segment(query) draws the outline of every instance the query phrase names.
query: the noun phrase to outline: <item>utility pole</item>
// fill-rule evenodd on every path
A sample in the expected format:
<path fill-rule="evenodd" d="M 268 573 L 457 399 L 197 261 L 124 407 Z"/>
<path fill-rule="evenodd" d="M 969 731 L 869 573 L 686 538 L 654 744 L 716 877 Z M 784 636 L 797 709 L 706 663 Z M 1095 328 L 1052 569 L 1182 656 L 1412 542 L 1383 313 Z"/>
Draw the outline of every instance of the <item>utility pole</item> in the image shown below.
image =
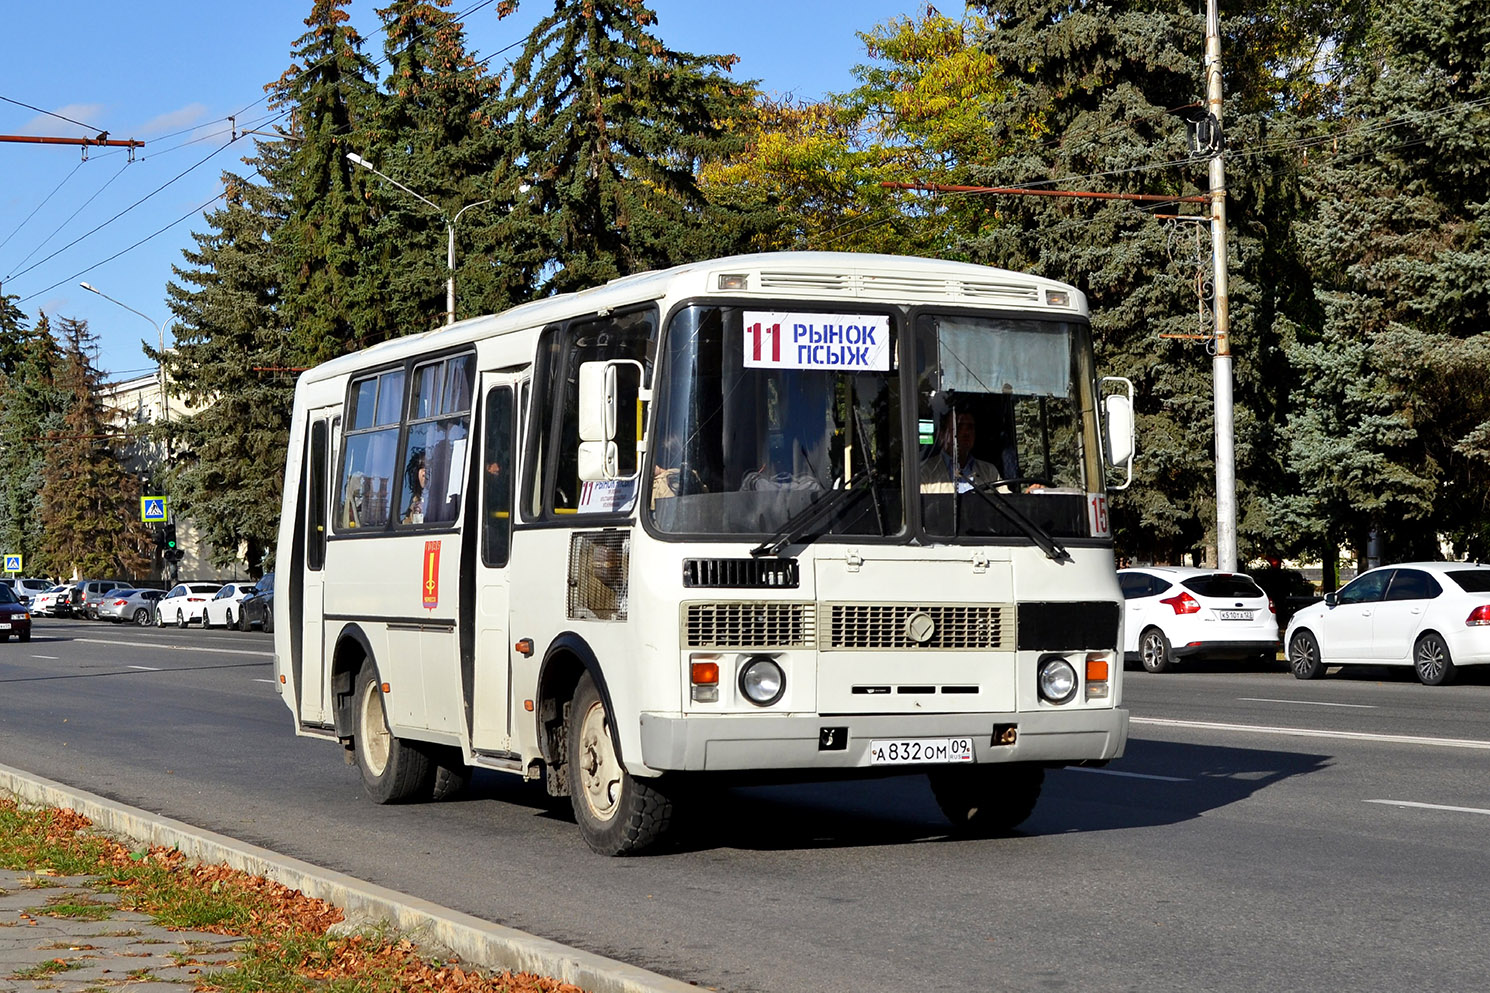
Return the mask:
<path fill-rule="evenodd" d="M 1213 263 L 1215 352 L 1213 362 L 1217 552 L 1217 568 L 1233 573 L 1237 568 L 1237 517 L 1235 471 L 1232 362 L 1229 341 L 1229 308 L 1225 198 L 1224 139 L 1222 135 L 1222 84 L 1218 0 L 1207 0 L 1205 59 L 1206 105 L 1218 136 L 1218 142 L 1209 163 L 1209 174 Z"/>

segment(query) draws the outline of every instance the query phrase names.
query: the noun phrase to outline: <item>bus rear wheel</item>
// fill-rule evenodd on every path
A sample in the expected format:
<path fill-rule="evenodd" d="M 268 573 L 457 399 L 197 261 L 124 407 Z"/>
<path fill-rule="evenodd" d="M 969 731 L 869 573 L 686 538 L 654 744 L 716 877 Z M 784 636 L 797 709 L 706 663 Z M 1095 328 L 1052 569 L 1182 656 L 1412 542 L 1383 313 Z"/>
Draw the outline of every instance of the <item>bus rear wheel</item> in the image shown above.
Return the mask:
<path fill-rule="evenodd" d="M 1007 764 L 970 769 L 953 769 L 937 770 L 929 773 L 930 786 L 940 809 L 952 824 L 954 833 L 966 837 L 980 837 L 1009 832 L 1026 820 L 1032 813 L 1043 787 L 1044 768 L 1028 764 Z"/>
<path fill-rule="evenodd" d="M 652 782 L 635 778 L 622 767 L 607 706 L 588 672 L 581 677 L 569 707 L 566 748 L 571 801 L 580 833 L 586 842 L 596 853 L 612 856 L 638 853 L 658 842 L 668 830 L 674 813 L 671 799 Z"/>
<path fill-rule="evenodd" d="M 381 804 L 397 803 L 430 797 L 432 791 L 434 770 L 425 751 L 393 735 L 388 726 L 382 690 L 374 667 L 368 664 L 359 673 L 356 696 L 355 753 L 365 790 L 374 801 Z"/>

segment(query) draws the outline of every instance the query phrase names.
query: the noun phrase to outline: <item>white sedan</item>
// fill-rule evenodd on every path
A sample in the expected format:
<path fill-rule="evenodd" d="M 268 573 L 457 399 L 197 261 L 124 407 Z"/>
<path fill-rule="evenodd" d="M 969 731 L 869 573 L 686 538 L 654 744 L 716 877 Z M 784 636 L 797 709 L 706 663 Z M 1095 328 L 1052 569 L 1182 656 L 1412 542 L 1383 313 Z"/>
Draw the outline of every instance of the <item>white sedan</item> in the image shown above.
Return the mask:
<path fill-rule="evenodd" d="M 1286 642 L 1289 667 L 1299 680 L 1321 676 L 1330 665 L 1412 665 L 1421 683 L 1438 686 L 1451 680 L 1456 666 L 1490 664 L 1490 566 L 1451 562 L 1421 562 L 1385 566 L 1365 572 L 1337 592 L 1295 614 L 1288 627 Z"/>
<path fill-rule="evenodd" d="M 255 591 L 255 586 L 251 582 L 228 583 L 221 587 L 204 608 L 202 620 L 204 627 L 225 626 L 231 629 L 235 626 L 240 615 L 239 605 L 243 598 Z"/>
<path fill-rule="evenodd" d="M 206 605 L 223 585 L 218 583 L 195 582 L 179 584 L 167 592 L 166 596 L 156 603 L 156 625 L 163 627 L 174 621 L 180 628 L 203 618 Z"/>

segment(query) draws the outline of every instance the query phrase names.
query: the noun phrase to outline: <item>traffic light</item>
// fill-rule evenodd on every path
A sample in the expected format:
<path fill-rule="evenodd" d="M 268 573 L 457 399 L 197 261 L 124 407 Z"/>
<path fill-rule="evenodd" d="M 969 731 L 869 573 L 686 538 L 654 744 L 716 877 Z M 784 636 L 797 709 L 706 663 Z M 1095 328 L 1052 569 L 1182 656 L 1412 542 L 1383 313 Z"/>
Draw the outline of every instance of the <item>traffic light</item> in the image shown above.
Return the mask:
<path fill-rule="evenodd" d="M 164 546 L 163 557 L 168 561 L 179 561 L 183 556 L 182 551 L 178 548 L 176 530 L 176 526 L 172 524 L 166 524 L 164 530 Z"/>

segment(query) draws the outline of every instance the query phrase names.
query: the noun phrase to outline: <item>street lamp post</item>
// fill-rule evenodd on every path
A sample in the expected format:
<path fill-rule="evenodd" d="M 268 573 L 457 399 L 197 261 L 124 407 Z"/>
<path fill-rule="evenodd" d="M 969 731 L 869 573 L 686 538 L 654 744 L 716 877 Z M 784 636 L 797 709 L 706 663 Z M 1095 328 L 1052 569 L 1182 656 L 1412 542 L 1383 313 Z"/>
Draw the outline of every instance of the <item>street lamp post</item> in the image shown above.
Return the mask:
<path fill-rule="evenodd" d="M 172 463 L 171 441 L 169 431 L 170 418 L 168 380 L 164 365 L 165 351 L 163 326 L 144 313 L 104 293 L 85 281 L 80 283 L 81 287 L 145 319 L 156 328 L 158 335 L 158 348 L 157 377 L 162 409 L 162 421 L 166 428 L 166 435 L 164 439 L 167 467 Z M 176 578 L 177 563 L 170 562 L 171 580 Z"/>
<path fill-rule="evenodd" d="M 355 165 L 372 172 L 434 210 L 446 224 L 448 240 L 447 257 L 447 324 L 453 324 L 455 320 L 455 289 L 456 255 L 455 226 L 460 217 L 466 210 L 492 202 L 489 198 L 464 205 L 453 217 L 448 217 L 445 211 L 436 204 L 408 187 L 378 170 L 357 153 L 348 152 L 345 157 Z"/>

